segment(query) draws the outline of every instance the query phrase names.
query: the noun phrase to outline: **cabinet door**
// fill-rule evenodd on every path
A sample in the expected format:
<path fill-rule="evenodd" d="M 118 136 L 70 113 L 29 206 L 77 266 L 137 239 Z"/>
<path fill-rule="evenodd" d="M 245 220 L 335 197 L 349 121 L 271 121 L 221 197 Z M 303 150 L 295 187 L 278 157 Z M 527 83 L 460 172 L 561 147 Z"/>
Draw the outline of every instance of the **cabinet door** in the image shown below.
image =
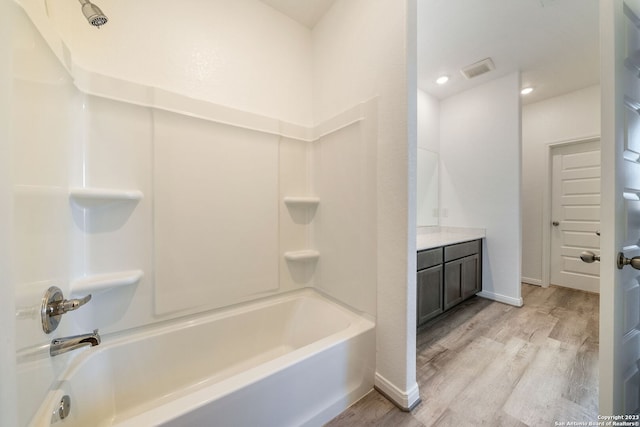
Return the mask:
<path fill-rule="evenodd" d="M 461 287 L 462 299 L 468 298 L 474 295 L 480 291 L 480 258 L 478 254 L 462 258 L 461 275 Z"/>
<path fill-rule="evenodd" d="M 417 276 L 417 322 L 418 326 L 432 318 L 443 312 L 442 279 L 443 268 L 441 264 L 433 267 L 418 271 Z"/>
<path fill-rule="evenodd" d="M 463 273 L 463 262 L 464 258 L 445 263 L 444 276 L 444 309 L 447 310 L 463 300 L 462 293 L 461 284 Z"/>

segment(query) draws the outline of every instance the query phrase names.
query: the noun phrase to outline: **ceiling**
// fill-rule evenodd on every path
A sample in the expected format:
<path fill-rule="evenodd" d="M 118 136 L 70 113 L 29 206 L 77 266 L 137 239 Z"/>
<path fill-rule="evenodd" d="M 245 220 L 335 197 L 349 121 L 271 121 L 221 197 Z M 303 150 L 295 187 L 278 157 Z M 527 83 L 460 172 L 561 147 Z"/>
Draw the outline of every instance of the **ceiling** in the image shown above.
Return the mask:
<path fill-rule="evenodd" d="M 418 0 L 418 87 L 441 99 L 501 76 L 520 70 L 522 74 L 522 86 L 533 86 L 535 92 L 523 97 L 523 103 L 531 103 L 599 83 L 598 0 Z M 260 0 L 311 29 L 333 5 L 336 0 Z M 458 70 L 488 57 L 492 58 L 496 70 L 467 81 Z M 447 84 L 440 86 L 435 83 L 436 78 L 444 74 L 451 78 Z"/>
<path fill-rule="evenodd" d="M 418 87 L 441 99 L 495 78 L 520 70 L 522 74 L 522 86 L 534 87 L 534 92 L 523 97 L 523 102 L 528 103 L 563 94 L 599 83 L 599 47 L 598 0 L 418 0 Z M 492 58 L 496 66 L 495 70 L 467 81 L 458 70 L 488 57 Z M 450 76 L 450 81 L 441 87 L 434 82 L 442 74 Z"/>

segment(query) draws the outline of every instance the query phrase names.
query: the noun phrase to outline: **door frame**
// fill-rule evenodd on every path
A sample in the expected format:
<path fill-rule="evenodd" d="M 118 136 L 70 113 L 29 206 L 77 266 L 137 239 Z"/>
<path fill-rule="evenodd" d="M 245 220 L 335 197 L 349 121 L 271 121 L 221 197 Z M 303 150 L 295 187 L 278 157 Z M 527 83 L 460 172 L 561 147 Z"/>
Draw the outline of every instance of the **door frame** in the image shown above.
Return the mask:
<path fill-rule="evenodd" d="M 545 145 L 545 162 L 543 194 L 542 225 L 542 278 L 541 285 L 545 288 L 549 287 L 551 271 L 550 267 L 551 261 L 551 230 L 550 226 L 552 219 L 551 211 L 552 207 L 552 159 L 553 149 L 590 142 L 600 141 L 600 135 L 593 135 L 572 139 L 552 142 Z"/>

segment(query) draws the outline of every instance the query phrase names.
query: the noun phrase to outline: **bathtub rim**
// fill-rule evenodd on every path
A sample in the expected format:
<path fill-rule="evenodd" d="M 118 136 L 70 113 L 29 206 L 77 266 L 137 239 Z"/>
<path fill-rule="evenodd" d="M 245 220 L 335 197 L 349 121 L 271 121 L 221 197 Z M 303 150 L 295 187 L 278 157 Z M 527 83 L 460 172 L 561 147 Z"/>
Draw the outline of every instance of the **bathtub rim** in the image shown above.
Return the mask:
<path fill-rule="evenodd" d="M 209 319 L 220 318 L 231 315 L 238 309 L 237 313 L 248 311 L 253 307 L 257 308 L 274 304 L 302 296 L 323 300 L 334 305 L 348 316 L 355 316 L 376 324 L 376 317 L 366 312 L 361 311 L 333 297 L 322 290 L 312 286 L 286 291 L 273 295 L 269 295 L 223 307 L 185 314 L 181 316 L 162 319 L 149 323 L 126 329 L 114 331 L 100 332 L 102 341 L 101 345 L 90 349 L 84 349 L 68 354 L 69 360 L 84 357 L 84 353 L 93 353 L 101 351 L 106 345 L 128 339 L 136 335 L 159 334 L 163 331 L 168 331 L 173 327 L 181 328 L 176 325 L 190 324 L 196 325 Z M 25 365 L 40 362 L 44 359 L 51 359 L 49 352 L 49 341 L 20 350 L 17 355 L 18 365 Z M 64 374 L 66 370 L 58 374 L 58 376 Z"/>
<path fill-rule="evenodd" d="M 138 337 L 147 337 L 160 335 L 187 327 L 196 326 L 213 321 L 265 308 L 301 298 L 309 298 L 318 300 L 328 303 L 336 308 L 348 318 L 350 323 L 364 321 L 369 322 L 375 326 L 375 318 L 366 312 L 359 311 L 314 287 L 305 287 L 305 288 L 288 291 L 274 295 L 265 296 L 249 301 L 242 302 L 228 306 L 158 321 L 137 327 L 119 331 L 108 332 L 101 334 L 102 344 L 91 349 L 95 352 L 100 352 L 108 346 L 135 340 Z"/>

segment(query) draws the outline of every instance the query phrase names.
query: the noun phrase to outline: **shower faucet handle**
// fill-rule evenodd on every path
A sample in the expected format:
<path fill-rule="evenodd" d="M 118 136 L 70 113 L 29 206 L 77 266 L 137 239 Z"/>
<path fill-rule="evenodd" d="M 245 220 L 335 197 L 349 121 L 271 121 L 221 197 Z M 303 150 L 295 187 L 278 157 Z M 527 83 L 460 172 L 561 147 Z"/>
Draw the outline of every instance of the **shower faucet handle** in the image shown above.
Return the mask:
<path fill-rule="evenodd" d="M 44 332 L 48 334 L 54 331 L 57 327 L 63 314 L 77 309 L 91 300 L 91 293 L 82 298 L 66 300 L 64 297 L 61 289 L 55 286 L 51 286 L 46 292 L 42 299 L 41 312 L 41 321 Z"/>
<path fill-rule="evenodd" d="M 56 304 L 52 304 L 48 306 L 49 315 L 59 315 L 75 310 L 86 303 L 91 300 L 92 295 L 90 293 L 84 297 L 79 299 L 64 300 Z"/>

